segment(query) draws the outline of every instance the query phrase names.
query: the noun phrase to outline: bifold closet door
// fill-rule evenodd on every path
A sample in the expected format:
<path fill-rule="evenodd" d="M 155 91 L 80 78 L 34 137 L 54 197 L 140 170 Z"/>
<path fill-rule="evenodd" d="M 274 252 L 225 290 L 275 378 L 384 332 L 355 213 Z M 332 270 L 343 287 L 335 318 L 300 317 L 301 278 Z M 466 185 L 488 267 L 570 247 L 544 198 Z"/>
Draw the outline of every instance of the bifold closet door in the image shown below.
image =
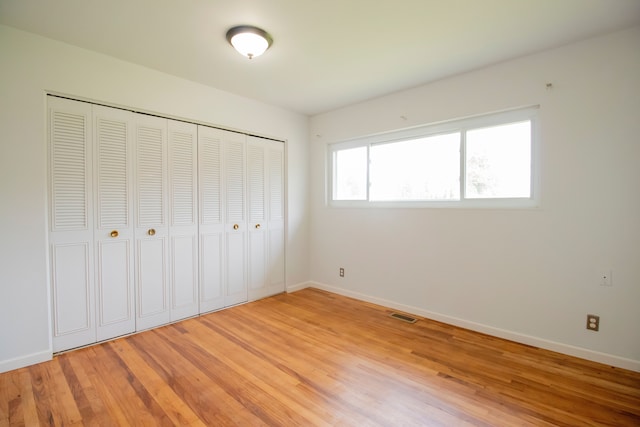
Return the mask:
<path fill-rule="evenodd" d="M 248 183 L 247 198 L 249 222 L 248 227 L 248 255 L 249 299 L 255 300 L 284 291 L 284 143 L 256 137 L 248 137 L 247 146 L 247 155 Z"/>
<path fill-rule="evenodd" d="M 134 142 L 135 150 L 135 241 L 136 314 L 136 330 L 143 330 L 170 322 L 170 292 L 168 280 L 169 266 L 168 224 L 167 157 L 167 120 L 147 115 L 135 114 L 134 120 L 135 124 Z"/>
<path fill-rule="evenodd" d="M 246 135 L 232 132 L 224 132 L 223 140 L 224 200 L 225 212 L 224 216 L 225 244 L 225 276 L 226 280 L 225 297 L 225 307 L 248 301 L 247 258 L 247 229 L 246 206 Z"/>
<path fill-rule="evenodd" d="M 249 223 L 248 230 L 248 275 L 249 299 L 253 300 L 258 299 L 266 294 L 267 273 L 267 243 L 268 235 L 267 212 L 268 183 L 266 165 L 266 152 L 263 140 L 250 136 L 247 145 L 247 159 L 248 183 L 247 198 Z"/>
<path fill-rule="evenodd" d="M 285 280 L 285 160 L 284 143 L 275 141 L 266 141 L 266 148 L 267 152 L 268 204 L 268 234 L 267 279 L 267 291 L 268 295 L 285 292 Z"/>
<path fill-rule="evenodd" d="M 169 167 L 170 221 L 169 235 L 170 239 L 170 261 L 171 320 L 174 321 L 198 314 L 199 310 L 198 267 L 198 226 L 197 203 L 197 125 L 171 120 L 168 120 Z"/>
<path fill-rule="evenodd" d="M 53 351 L 57 352 L 96 342 L 95 311 L 95 295 L 93 283 L 94 268 L 93 229 L 93 214 L 91 198 L 92 178 L 92 151 L 91 136 L 92 132 L 91 105 L 53 97 L 48 97 L 49 208 L 49 244 L 53 325 Z"/>
<path fill-rule="evenodd" d="M 224 131 L 204 126 L 198 126 L 198 164 L 199 210 L 200 280 L 200 313 L 221 309 L 225 306 L 225 254 L 223 194 L 223 171 L 222 167 Z"/>
<path fill-rule="evenodd" d="M 206 312 L 248 301 L 247 285 L 246 184 L 246 136 L 238 133 L 216 129 L 204 126 L 198 126 L 198 162 L 200 198 L 200 290 L 200 312 Z"/>
<path fill-rule="evenodd" d="M 97 340 L 101 341 L 135 331 L 134 278 L 134 231 L 132 210 L 133 202 L 132 168 L 133 114 L 128 111 L 93 105 L 94 149 L 94 190 L 95 230 L 94 235 L 96 259 L 95 272 Z"/>
<path fill-rule="evenodd" d="M 53 325 L 53 350 L 57 352 L 161 325 L 201 313 L 215 310 L 284 291 L 284 144 L 232 132 L 50 96 L 48 102 L 49 245 Z"/>

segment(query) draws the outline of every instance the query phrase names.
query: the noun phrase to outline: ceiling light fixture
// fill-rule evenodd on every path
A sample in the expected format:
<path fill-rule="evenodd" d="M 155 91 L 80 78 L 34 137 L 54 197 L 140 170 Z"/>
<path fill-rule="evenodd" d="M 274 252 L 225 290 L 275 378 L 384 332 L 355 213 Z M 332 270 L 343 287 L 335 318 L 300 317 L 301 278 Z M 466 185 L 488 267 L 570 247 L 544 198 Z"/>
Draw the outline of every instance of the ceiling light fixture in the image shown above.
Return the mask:
<path fill-rule="evenodd" d="M 270 47 L 273 42 L 272 38 L 266 31 L 253 26 L 243 25 L 234 27 L 228 30 L 226 34 L 226 38 L 231 45 L 241 54 L 251 59 L 261 55 Z"/>

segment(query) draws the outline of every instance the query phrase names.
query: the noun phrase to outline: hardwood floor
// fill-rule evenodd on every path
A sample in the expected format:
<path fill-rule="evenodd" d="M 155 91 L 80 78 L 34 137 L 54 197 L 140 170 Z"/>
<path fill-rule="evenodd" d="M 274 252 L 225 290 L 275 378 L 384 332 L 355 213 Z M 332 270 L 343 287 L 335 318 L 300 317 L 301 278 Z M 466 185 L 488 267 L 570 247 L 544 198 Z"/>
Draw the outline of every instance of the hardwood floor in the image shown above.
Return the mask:
<path fill-rule="evenodd" d="M 122 426 L 126 425 L 355 426 L 583 426 L 587 425 L 640 426 L 640 374 L 510 342 L 424 319 L 412 325 L 387 316 L 392 310 L 310 288 L 291 294 L 284 294 L 61 355 L 46 363 L 0 374 L 0 426 L 27 425 L 71 425 Z"/>

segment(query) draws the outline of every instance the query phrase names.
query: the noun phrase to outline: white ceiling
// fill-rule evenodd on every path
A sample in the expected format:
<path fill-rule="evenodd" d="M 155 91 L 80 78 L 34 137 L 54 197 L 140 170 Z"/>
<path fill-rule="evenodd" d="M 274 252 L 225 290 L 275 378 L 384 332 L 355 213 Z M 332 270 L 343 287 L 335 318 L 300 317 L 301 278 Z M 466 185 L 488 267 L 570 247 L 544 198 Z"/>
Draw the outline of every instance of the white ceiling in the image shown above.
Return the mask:
<path fill-rule="evenodd" d="M 502 61 L 640 23 L 640 0 L 0 0 L 0 23 L 109 55 L 220 89 L 308 115 L 316 114 Z M 239 24 L 256 25 L 268 31 L 274 38 L 274 45 L 261 57 L 251 60 L 242 57 L 229 46 L 225 38 L 226 29 Z"/>

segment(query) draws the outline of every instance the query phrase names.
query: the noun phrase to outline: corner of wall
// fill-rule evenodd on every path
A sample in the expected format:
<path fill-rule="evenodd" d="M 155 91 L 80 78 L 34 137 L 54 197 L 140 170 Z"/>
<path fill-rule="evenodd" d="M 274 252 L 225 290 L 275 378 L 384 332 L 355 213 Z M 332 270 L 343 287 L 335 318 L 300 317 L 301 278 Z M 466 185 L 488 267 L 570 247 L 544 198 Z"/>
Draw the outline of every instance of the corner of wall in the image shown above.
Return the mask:
<path fill-rule="evenodd" d="M 0 361 L 0 373 L 6 372 L 17 369 L 43 362 L 47 361 L 52 360 L 53 356 L 52 349 L 48 349 L 48 350 L 27 355 L 12 359 Z"/>

